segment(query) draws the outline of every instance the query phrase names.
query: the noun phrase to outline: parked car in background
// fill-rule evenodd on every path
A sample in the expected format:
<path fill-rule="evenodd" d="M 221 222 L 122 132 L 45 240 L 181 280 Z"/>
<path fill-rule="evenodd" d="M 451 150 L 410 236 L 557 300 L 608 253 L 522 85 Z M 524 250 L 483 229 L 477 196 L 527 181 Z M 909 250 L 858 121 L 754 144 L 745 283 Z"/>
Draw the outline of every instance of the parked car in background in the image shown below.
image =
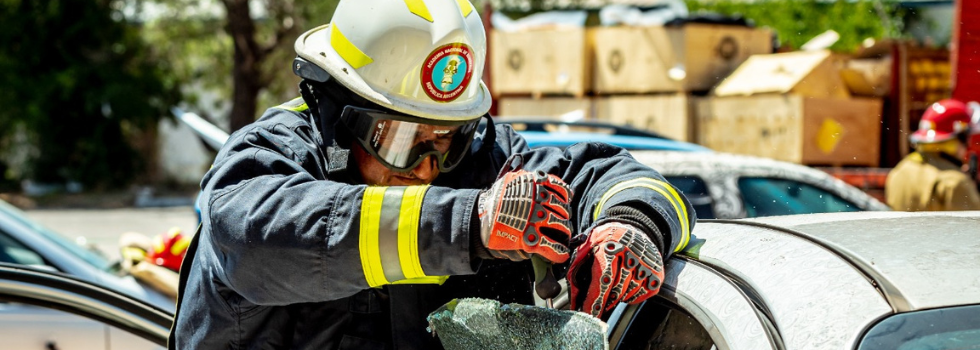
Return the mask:
<path fill-rule="evenodd" d="M 12 263 L 64 273 L 147 302 L 168 312 L 173 312 L 175 308 L 174 300 L 131 276 L 120 273 L 118 264 L 107 259 L 95 251 L 79 245 L 62 235 L 52 231 L 29 219 L 18 209 L 0 199 L 0 263 Z"/>
<path fill-rule="evenodd" d="M 686 152 L 632 151 L 632 155 L 641 162 L 657 170 L 672 184 L 682 191 L 692 203 L 700 219 L 722 218 L 727 219 L 781 215 L 857 211 L 881 211 L 891 209 L 876 199 L 820 170 L 800 165 L 758 157 L 711 152 L 690 153 Z"/>
<path fill-rule="evenodd" d="M 692 152 L 710 152 L 710 149 L 696 144 L 674 140 L 653 132 L 638 129 L 627 126 L 598 121 L 577 121 L 571 122 L 551 119 L 529 118 L 495 118 L 494 123 L 509 124 L 526 140 L 530 148 L 545 147 L 555 147 L 564 148 L 579 142 L 600 142 L 612 144 L 631 150 L 662 150 Z"/>
<path fill-rule="evenodd" d="M 709 149 L 699 145 L 670 139 L 656 133 L 620 125 L 597 121 L 582 121 L 568 122 L 554 119 L 508 117 L 495 119 L 495 123 L 509 124 L 526 139 L 530 147 L 566 147 L 579 142 L 604 142 L 626 148 L 643 163 L 656 169 L 687 196 L 694 206 L 700 219 L 723 218 L 727 219 L 781 215 L 848 211 L 889 210 L 888 206 L 868 194 L 821 171 L 809 167 L 763 158 L 713 152 Z"/>
<path fill-rule="evenodd" d="M 114 290 L 65 274 L 23 265 L 0 263 L 0 348 L 17 350 L 30 349 L 123 350 L 164 349 L 172 320 L 172 314 Z"/>
<path fill-rule="evenodd" d="M 839 349 L 843 350 L 950 349 L 980 349 L 980 211 L 915 213 L 899 212 L 811 214 L 735 220 L 709 220 L 699 222 L 686 249 L 671 257 L 659 295 L 638 306 L 621 304 L 609 318 L 611 349 L 685 349 L 776 350 Z"/>

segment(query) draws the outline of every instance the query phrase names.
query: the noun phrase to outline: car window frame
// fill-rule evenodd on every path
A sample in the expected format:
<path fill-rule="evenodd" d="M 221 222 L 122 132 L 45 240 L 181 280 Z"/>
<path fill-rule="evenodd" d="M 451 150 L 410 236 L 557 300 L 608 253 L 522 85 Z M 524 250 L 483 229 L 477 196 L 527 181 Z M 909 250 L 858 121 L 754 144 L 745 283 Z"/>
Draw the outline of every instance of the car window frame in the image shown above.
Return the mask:
<path fill-rule="evenodd" d="M 760 333 L 771 350 L 786 350 L 782 337 L 771 316 L 761 303 L 761 298 L 753 297 L 751 287 L 737 282 L 737 276 L 725 274 L 712 267 L 686 256 L 673 256 L 668 266 L 664 282 L 658 295 L 642 304 L 636 305 L 620 304 L 611 317 L 609 335 L 611 349 L 619 349 L 634 323 L 643 311 L 643 305 L 649 303 L 659 303 L 673 307 L 697 321 L 712 339 L 715 349 L 722 350 L 763 349 L 757 346 L 747 346 L 737 347 L 732 344 L 753 342 L 758 343 L 763 339 L 740 340 L 735 337 L 747 337 L 749 332 L 736 332 L 734 325 L 743 325 L 750 321 L 745 318 L 720 316 L 706 307 L 699 298 L 706 289 L 703 285 L 678 284 L 680 273 L 700 273 L 713 281 L 714 286 L 733 288 L 742 297 L 728 300 L 739 304 L 755 316 L 756 326 L 762 329 Z M 659 327 L 659 325 L 642 325 L 648 327 Z M 708 294 L 717 295 L 713 292 Z"/>
<path fill-rule="evenodd" d="M 691 195 L 681 190 L 682 194 L 687 198 L 698 215 L 698 219 L 714 219 L 718 218 L 716 207 L 716 200 L 713 193 L 710 188 L 709 183 L 704 177 L 699 174 L 695 174 L 662 175 L 668 183 L 670 183 L 676 187 L 675 181 L 671 181 L 671 179 L 679 179 L 686 180 L 693 179 L 697 181 L 700 181 L 704 188 L 704 194 Z M 710 211 L 710 217 L 703 216 L 701 211 L 697 211 L 699 205 L 706 205 Z M 701 204 L 695 202 L 706 199 L 707 203 Z"/>

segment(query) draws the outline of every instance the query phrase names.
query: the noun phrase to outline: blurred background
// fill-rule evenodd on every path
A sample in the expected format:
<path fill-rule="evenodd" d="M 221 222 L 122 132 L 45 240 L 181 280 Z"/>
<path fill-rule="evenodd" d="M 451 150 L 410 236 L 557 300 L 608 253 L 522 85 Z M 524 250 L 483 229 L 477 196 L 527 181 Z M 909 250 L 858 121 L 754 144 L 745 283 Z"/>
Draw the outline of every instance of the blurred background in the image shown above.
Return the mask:
<path fill-rule="evenodd" d="M 493 115 L 549 117 L 567 120 L 602 120 L 643 129 L 719 151 L 759 156 L 820 168 L 878 197 L 887 171 L 910 150 L 906 137 L 929 102 L 953 96 L 969 101 L 980 99 L 980 66 L 974 53 L 980 47 L 977 37 L 962 36 L 980 21 L 977 2 L 864 0 L 851 1 L 779 0 L 757 1 L 703 0 L 475 0 L 488 30 L 489 53 L 484 77 L 496 99 Z M 103 225 L 89 230 L 106 233 L 105 243 L 128 229 L 155 235 L 177 225 L 190 232 L 197 223 L 191 206 L 200 180 L 217 151 L 177 117 L 190 112 L 229 134 L 254 120 L 266 108 L 296 97 L 298 80 L 289 69 L 296 37 L 308 28 L 328 22 L 338 1 L 157 0 L 7 0 L 0 2 L 0 21 L 7 29 L 0 37 L 0 198 L 60 232 L 81 236 L 85 220 Z M 90 215 L 93 209 L 110 210 L 118 219 Z"/>

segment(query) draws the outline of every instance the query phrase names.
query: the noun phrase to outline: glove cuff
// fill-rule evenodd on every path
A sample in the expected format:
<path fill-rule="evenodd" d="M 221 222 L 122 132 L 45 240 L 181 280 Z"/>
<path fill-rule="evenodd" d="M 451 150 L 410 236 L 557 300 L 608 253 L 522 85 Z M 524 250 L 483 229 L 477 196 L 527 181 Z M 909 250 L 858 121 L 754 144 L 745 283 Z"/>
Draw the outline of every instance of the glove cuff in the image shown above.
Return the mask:
<path fill-rule="evenodd" d="M 659 228 L 654 221 L 640 210 L 631 207 L 619 205 L 608 209 L 604 218 L 593 224 L 594 227 L 613 221 L 631 225 L 643 231 L 657 247 L 665 259 L 668 253 L 665 249 L 664 237 Z"/>
<path fill-rule="evenodd" d="M 483 243 L 482 236 L 483 224 L 480 219 L 480 210 L 484 200 L 485 192 L 481 192 L 478 197 L 473 209 L 473 219 L 471 222 L 469 233 L 470 241 L 470 248 L 471 258 L 474 257 L 487 260 L 493 259 L 493 257 Z"/>

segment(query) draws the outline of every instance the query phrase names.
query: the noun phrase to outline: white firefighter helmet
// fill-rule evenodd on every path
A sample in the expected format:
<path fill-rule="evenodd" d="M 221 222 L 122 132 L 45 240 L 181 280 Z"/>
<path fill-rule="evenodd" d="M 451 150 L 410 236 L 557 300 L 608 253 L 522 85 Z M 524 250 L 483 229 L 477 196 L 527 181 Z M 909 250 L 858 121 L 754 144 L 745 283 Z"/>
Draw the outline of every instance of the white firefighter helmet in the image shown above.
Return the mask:
<path fill-rule="evenodd" d="M 305 32 L 296 40 L 295 47 L 298 56 L 325 70 L 331 77 L 350 90 L 372 102 L 395 111 L 422 118 L 446 121 L 461 121 L 479 118 L 489 110 L 491 102 L 490 92 L 482 81 L 486 50 L 486 34 L 481 18 L 469 0 L 342 0 L 337 7 L 330 23 Z"/>

